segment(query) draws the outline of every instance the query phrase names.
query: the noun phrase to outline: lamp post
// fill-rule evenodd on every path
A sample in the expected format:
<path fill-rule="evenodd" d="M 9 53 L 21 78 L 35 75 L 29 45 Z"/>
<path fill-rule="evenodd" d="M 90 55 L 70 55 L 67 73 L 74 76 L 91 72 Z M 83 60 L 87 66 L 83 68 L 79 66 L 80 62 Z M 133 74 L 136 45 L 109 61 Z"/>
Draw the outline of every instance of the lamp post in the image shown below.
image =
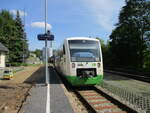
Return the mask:
<path fill-rule="evenodd" d="M 51 41 L 54 40 L 54 34 L 53 36 L 49 30 L 47 30 L 47 0 L 45 0 L 45 33 L 43 34 L 38 34 L 37 36 L 38 40 L 45 41 L 45 64 L 46 78 L 46 84 L 50 83 L 49 82 L 48 69 L 48 62 L 47 49 L 47 41 Z"/>
<path fill-rule="evenodd" d="M 49 83 L 48 70 L 48 60 L 47 56 L 48 58 L 47 53 L 47 38 L 45 38 L 45 65 L 46 79 L 46 83 L 48 84 Z M 45 35 L 47 32 L 47 0 L 45 0 Z"/>

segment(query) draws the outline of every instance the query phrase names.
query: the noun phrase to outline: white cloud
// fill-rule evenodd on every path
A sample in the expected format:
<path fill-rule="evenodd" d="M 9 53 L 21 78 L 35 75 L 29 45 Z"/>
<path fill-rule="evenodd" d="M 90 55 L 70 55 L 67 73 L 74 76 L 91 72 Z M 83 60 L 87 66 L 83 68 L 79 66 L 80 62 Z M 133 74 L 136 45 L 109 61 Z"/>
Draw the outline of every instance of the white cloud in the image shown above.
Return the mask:
<path fill-rule="evenodd" d="M 20 16 L 27 16 L 27 13 L 23 11 L 19 10 L 18 9 Z M 17 10 L 13 9 L 14 10 L 10 10 L 10 14 L 11 12 L 14 16 L 15 15 L 17 14 Z"/>
<path fill-rule="evenodd" d="M 88 6 L 88 8 L 92 14 L 94 14 L 96 21 L 101 27 L 108 31 L 110 31 L 114 28 L 114 24 L 116 24 L 117 23 L 118 15 L 121 8 L 124 4 L 125 3 L 121 0 L 82 0 L 86 6 L 87 8 Z"/>
<path fill-rule="evenodd" d="M 31 23 L 32 28 L 33 27 L 40 28 L 45 28 L 45 22 L 35 22 Z M 47 29 L 50 29 L 48 30 L 52 29 L 52 26 L 51 25 L 47 23 Z"/>

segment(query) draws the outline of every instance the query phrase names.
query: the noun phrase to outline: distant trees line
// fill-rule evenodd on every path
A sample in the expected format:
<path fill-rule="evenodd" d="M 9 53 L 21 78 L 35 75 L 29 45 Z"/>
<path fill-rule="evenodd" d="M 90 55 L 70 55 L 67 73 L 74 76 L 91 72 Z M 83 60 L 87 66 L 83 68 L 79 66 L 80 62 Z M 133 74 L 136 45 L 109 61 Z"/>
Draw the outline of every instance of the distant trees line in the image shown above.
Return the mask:
<path fill-rule="evenodd" d="M 38 49 L 33 50 L 35 51 L 30 51 L 30 52 L 35 54 L 36 56 L 37 57 L 41 59 L 42 59 L 42 50 Z"/>
<path fill-rule="evenodd" d="M 28 42 L 26 36 L 25 29 L 23 23 L 19 14 L 19 11 L 17 11 L 17 13 L 15 17 L 14 16 L 10 14 L 10 12 L 5 10 L 1 10 L 0 13 L 0 42 L 9 49 L 9 54 L 7 55 L 7 59 L 10 64 L 15 64 L 16 62 L 21 63 L 25 60 L 24 59 L 28 56 Z"/>
<path fill-rule="evenodd" d="M 150 1 L 148 0 L 126 0 L 126 5 L 122 7 L 119 17 L 119 21 L 116 25 L 116 27 L 112 32 L 109 40 L 106 45 L 101 39 L 103 52 L 104 64 L 105 66 L 109 66 L 120 67 L 118 66 L 129 67 L 139 69 L 150 69 Z"/>

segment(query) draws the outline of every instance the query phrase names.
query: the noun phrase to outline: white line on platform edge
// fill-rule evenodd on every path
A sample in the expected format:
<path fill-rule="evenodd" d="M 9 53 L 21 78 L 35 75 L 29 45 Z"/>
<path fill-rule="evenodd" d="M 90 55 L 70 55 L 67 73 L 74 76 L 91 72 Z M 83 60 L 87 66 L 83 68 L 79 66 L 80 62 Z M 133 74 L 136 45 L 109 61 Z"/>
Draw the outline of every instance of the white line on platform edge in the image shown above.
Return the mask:
<path fill-rule="evenodd" d="M 46 113 L 50 113 L 50 84 L 48 84 L 47 87 L 47 96 L 46 109 Z"/>

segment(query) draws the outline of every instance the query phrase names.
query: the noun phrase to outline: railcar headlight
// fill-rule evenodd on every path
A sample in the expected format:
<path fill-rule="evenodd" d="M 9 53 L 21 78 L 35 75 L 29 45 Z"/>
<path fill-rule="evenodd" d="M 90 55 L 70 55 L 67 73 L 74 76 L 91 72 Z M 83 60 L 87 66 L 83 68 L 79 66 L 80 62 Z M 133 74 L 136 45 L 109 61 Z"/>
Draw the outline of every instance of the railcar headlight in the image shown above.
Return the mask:
<path fill-rule="evenodd" d="M 75 68 L 75 63 L 72 63 L 72 68 Z"/>
<path fill-rule="evenodd" d="M 97 65 L 99 69 L 101 65 L 100 64 L 99 62 Z"/>

